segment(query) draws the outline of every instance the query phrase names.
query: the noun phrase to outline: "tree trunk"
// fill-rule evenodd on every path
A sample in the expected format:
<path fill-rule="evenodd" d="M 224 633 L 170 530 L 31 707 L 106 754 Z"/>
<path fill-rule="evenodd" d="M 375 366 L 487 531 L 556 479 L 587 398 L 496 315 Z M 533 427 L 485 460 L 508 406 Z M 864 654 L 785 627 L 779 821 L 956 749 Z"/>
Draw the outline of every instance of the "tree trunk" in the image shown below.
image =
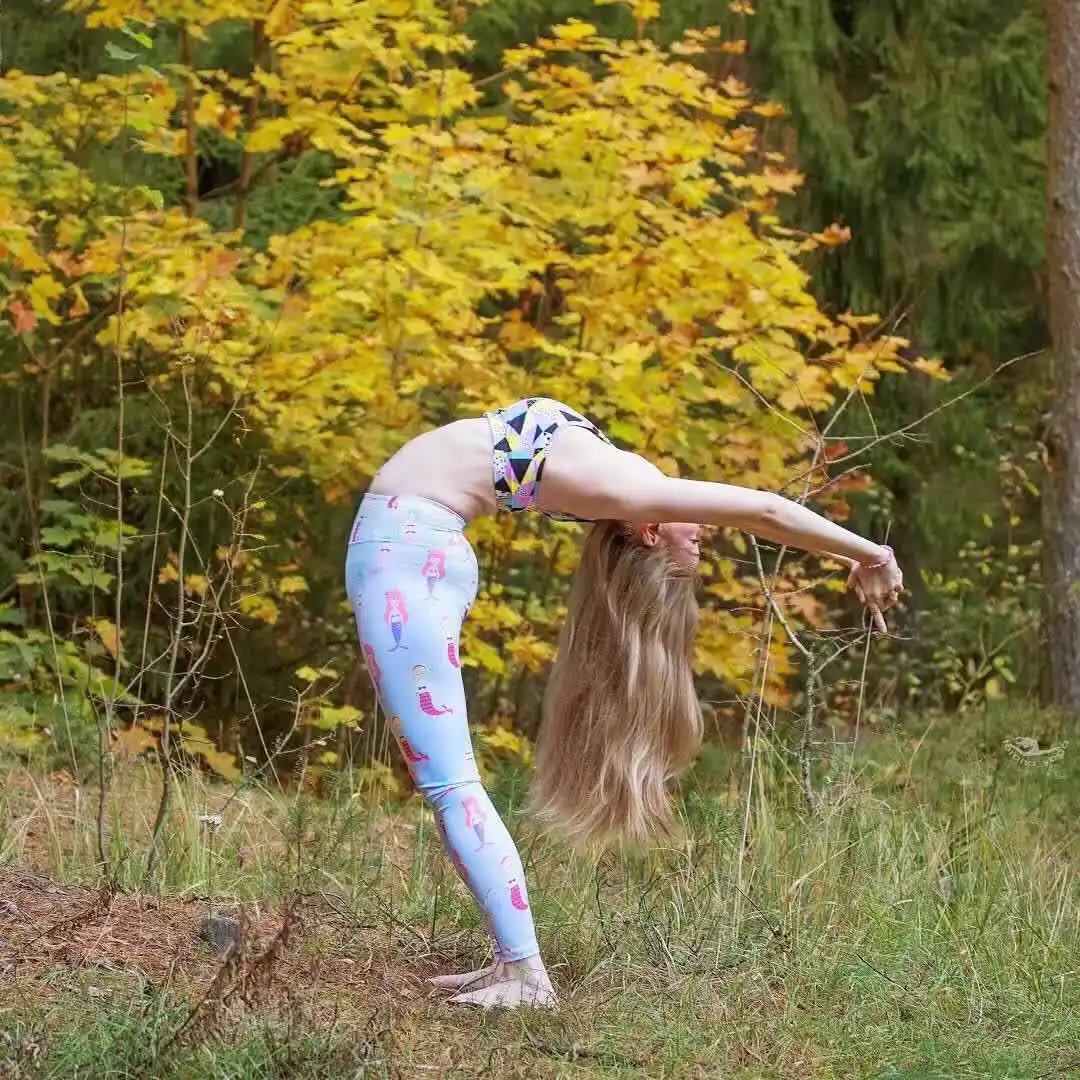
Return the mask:
<path fill-rule="evenodd" d="M 1047 439 L 1049 463 L 1043 502 L 1045 605 L 1045 694 L 1048 703 L 1080 712 L 1080 108 L 1080 0 L 1050 0 L 1048 7 L 1047 242 L 1048 298 L 1052 364 L 1052 398 Z"/>
<path fill-rule="evenodd" d="M 191 71 L 193 64 L 193 51 L 190 33 L 186 25 L 181 27 L 180 50 L 181 62 L 187 70 L 185 77 L 184 106 L 184 122 L 185 136 L 184 149 L 186 202 L 188 214 L 194 218 L 198 210 L 198 177 L 195 112 L 196 108 L 194 79 Z"/>
<path fill-rule="evenodd" d="M 252 78 L 248 107 L 246 126 L 246 133 L 250 134 L 258 121 L 260 108 L 261 90 L 260 84 L 255 81 L 256 74 L 267 66 L 265 61 L 266 45 L 265 22 L 258 20 L 253 23 Z M 244 229 L 246 218 L 247 202 L 252 183 L 254 170 L 254 155 L 245 150 L 242 155 L 236 203 L 234 209 L 234 229 Z"/>

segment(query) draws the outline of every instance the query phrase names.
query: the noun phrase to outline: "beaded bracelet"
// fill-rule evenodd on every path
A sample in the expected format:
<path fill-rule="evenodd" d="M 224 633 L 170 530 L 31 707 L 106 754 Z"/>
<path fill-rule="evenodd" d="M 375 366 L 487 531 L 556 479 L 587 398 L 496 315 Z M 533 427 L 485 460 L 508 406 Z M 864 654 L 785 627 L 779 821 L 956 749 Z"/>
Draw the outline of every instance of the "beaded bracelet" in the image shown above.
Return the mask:
<path fill-rule="evenodd" d="M 894 554 L 891 547 L 884 545 L 884 549 L 887 553 L 885 558 L 878 562 L 870 564 L 863 563 L 861 566 L 866 569 L 877 569 L 888 565 L 894 558 Z"/>

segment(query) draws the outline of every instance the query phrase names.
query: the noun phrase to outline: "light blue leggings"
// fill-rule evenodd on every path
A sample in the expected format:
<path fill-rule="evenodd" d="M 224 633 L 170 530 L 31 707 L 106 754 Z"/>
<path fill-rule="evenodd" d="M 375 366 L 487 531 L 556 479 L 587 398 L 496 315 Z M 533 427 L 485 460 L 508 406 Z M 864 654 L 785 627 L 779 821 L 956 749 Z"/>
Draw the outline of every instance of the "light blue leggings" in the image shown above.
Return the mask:
<path fill-rule="evenodd" d="M 415 783 L 429 802 L 451 862 L 481 908 L 498 958 L 517 961 L 539 953 L 519 855 L 510 835 L 483 788 L 472 751 L 458 650 L 461 625 L 475 598 L 478 584 L 478 561 L 463 533 L 464 520 L 439 503 L 413 496 L 392 497 L 367 494 L 360 505 L 350 537 L 346 565 L 347 592 L 355 614 L 362 650 L 383 708 Z"/>

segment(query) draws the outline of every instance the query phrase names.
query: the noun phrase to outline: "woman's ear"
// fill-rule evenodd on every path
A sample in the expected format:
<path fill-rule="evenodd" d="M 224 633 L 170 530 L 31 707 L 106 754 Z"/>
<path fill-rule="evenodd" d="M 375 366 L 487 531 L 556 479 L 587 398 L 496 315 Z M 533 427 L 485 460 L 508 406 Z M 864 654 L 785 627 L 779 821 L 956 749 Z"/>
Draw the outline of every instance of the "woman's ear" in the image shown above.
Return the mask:
<path fill-rule="evenodd" d="M 647 547 L 655 547 L 660 538 L 659 533 L 659 525 L 654 523 L 647 523 L 640 526 L 638 532 L 641 542 Z"/>

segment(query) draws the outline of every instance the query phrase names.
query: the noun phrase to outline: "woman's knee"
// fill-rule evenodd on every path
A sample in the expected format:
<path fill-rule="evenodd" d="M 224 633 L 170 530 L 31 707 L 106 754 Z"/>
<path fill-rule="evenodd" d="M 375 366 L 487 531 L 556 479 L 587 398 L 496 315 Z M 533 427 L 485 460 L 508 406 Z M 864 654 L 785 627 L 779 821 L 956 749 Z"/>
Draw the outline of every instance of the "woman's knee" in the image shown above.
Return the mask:
<path fill-rule="evenodd" d="M 480 779 L 476 777 L 453 782 L 437 782 L 421 786 L 421 794 L 437 814 L 445 815 L 449 810 L 462 806 L 478 807 L 485 812 L 495 810 Z"/>

